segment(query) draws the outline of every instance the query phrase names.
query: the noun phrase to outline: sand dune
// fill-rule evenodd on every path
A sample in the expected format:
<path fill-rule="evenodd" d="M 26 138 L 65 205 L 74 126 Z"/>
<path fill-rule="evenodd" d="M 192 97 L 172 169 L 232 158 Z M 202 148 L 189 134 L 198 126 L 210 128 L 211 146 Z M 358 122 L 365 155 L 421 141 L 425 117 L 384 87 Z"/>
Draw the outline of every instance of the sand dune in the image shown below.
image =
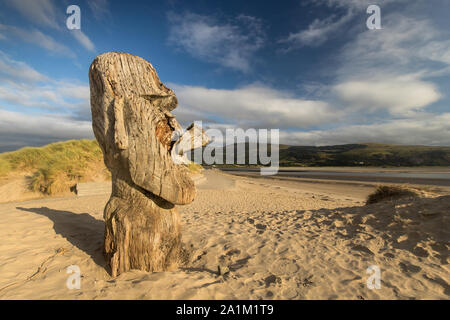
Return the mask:
<path fill-rule="evenodd" d="M 31 191 L 29 187 L 29 174 L 15 174 L 11 177 L 2 178 L 0 182 L 0 203 L 18 201 L 22 201 L 41 198 L 44 196 L 40 193 Z"/>
<path fill-rule="evenodd" d="M 109 276 L 102 254 L 103 229 L 102 210 L 109 197 L 105 196 L 38 200 L 0 205 L 0 231 L 3 236 L 0 252 L 0 299 L 7 299 L 448 299 L 450 295 L 449 248 L 450 230 L 449 226 L 450 196 L 412 200 L 407 199 L 364 206 L 364 197 L 373 190 L 367 187 L 313 184 L 229 176 L 222 173 L 207 171 L 205 179 L 199 180 L 197 199 L 192 204 L 179 208 L 183 219 L 183 238 L 188 256 L 188 263 L 177 271 L 151 274 L 139 271 L 128 272 L 114 279 Z M 79 266 L 82 274 L 81 289 L 69 290 L 66 286 L 67 277 L 66 268 L 71 265 Z M 370 265 L 380 266 L 381 274 L 381 289 L 370 290 L 366 285 L 369 274 L 365 272 Z M 218 266 L 224 274 L 218 275 Z"/>

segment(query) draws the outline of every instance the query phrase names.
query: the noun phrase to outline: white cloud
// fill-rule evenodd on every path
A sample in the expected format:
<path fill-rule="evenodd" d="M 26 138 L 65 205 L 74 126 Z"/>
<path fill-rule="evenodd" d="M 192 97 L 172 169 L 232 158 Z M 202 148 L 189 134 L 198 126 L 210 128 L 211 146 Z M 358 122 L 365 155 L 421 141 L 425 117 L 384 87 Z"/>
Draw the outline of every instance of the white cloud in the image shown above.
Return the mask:
<path fill-rule="evenodd" d="M 362 17 L 366 16 L 366 10 L 369 5 L 378 4 L 382 9 L 382 18 L 384 22 L 384 12 L 389 9 L 389 4 L 400 3 L 405 3 L 409 0 L 380 0 L 375 3 L 371 0 L 310 0 L 309 3 L 327 6 L 331 8 L 343 9 L 347 12 L 339 18 L 334 15 L 322 20 L 316 19 L 309 25 L 307 29 L 292 33 L 287 37 L 281 40 L 280 43 L 286 43 L 290 44 L 287 51 L 295 47 L 308 46 L 318 46 L 322 44 L 332 36 L 338 35 L 350 30 L 355 33 L 355 29 L 351 27 L 347 27 L 348 23 L 352 21 L 358 14 Z M 360 24 L 362 20 L 358 20 Z"/>
<path fill-rule="evenodd" d="M 65 30 L 65 10 L 61 15 L 57 15 L 58 10 L 52 0 L 7 0 L 8 4 L 19 12 L 32 23 L 41 26 L 52 27 L 59 30 Z M 9 34 L 13 35 L 21 40 L 32 43 L 52 52 L 62 54 L 72 58 L 76 57 L 75 53 L 70 49 L 64 45 L 58 42 L 49 36 L 36 29 L 30 30 L 24 29 L 16 26 L 0 25 L 0 32 L 6 32 L 6 34 L 0 34 L 0 40 L 7 38 Z M 70 31 L 76 40 L 88 51 L 95 52 L 95 45 L 83 31 L 79 30 L 72 30 Z M 95 14 L 101 15 L 108 12 L 107 5 L 107 1 L 101 0 L 87 2 Z"/>
<path fill-rule="evenodd" d="M 357 14 L 364 16 L 369 5 L 376 4 L 371 0 L 310 0 L 309 3 L 320 5 L 324 5 L 333 8 L 339 8 L 343 9 L 347 12 L 339 17 L 332 15 L 322 20 L 316 19 L 309 25 L 307 29 L 288 34 L 290 35 L 279 42 L 289 44 L 288 51 L 296 47 L 307 46 L 318 46 L 324 43 L 333 35 L 342 34 L 344 30 L 350 30 L 352 29 L 345 26 L 356 17 Z M 384 9 L 386 9 L 387 4 L 404 2 L 407 0 L 381 0 L 376 3 Z"/>
<path fill-rule="evenodd" d="M 59 81 L 55 83 L 59 87 L 58 92 L 67 97 L 73 99 L 89 100 L 90 98 L 90 89 L 89 85 L 82 85 L 65 81 Z"/>
<path fill-rule="evenodd" d="M 0 107 L 7 105 L 14 105 L 15 108 L 37 108 L 51 110 L 57 110 L 63 112 L 67 112 L 80 113 L 84 111 L 85 107 L 89 105 L 89 100 L 84 98 L 79 98 L 68 92 L 73 85 L 70 83 L 61 83 L 57 84 L 52 81 L 47 84 L 10 84 L 0 84 Z M 74 90 L 86 90 L 86 85 L 75 86 Z"/>
<path fill-rule="evenodd" d="M 364 77 L 383 74 L 394 74 L 401 75 L 414 73 L 420 73 L 424 75 L 431 70 L 439 69 L 450 64 L 450 58 L 448 53 L 450 49 L 450 42 L 447 37 L 428 20 L 409 17 L 395 13 L 385 15 L 383 22 L 383 30 L 366 30 L 358 35 L 355 40 L 348 43 L 341 52 L 340 61 L 339 75 L 346 77 Z M 432 66 L 429 62 L 440 62 L 441 66 Z"/>
<path fill-rule="evenodd" d="M 69 81 L 71 80 L 58 81 L 51 79 L 37 71 L 23 62 L 14 60 L 9 57 L 0 50 L 0 106 L 13 105 L 17 108 L 37 108 L 63 111 L 77 115 L 86 113 L 86 106 L 89 106 L 89 86 L 78 81 Z"/>
<path fill-rule="evenodd" d="M 109 1 L 107 0 L 90 0 L 87 2 L 94 15 L 95 19 L 101 19 L 112 16 L 109 7 Z"/>
<path fill-rule="evenodd" d="M 232 90 L 218 89 L 210 89 L 202 87 L 187 86 L 171 84 L 170 86 L 175 92 L 180 102 L 180 110 L 189 110 L 192 117 L 189 121 L 200 120 L 210 120 L 215 118 L 224 121 L 246 127 L 279 128 L 305 128 L 335 120 L 339 114 L 323 101 L 306 100 L 295 97 L 288 93 L 261 86 L 250 86 Z M 185 112 L 184 119 L 189 119 Z M 203 118 L 194 118 L 199 116 Z"/>
<path fill-rule="evenodd" d="M 305 145 L 322 145 L 371 142 L 393 143 L 398 144 L 450 145 L 450 113 L 432 114 L 429 107 L 442 99 L 443 93 L 439 92 L 438 85 L 429 77 L 450 74 L 449 61 L 450 43 L 447 35 L 430 20 L 416 17 L 409 12 L 396 13 L 382 10 L 382 30 L 375 31 L 363 29 L 353 40 L 348 42 L 336 56 L 335 83 L 330 86 L 330 100 L 343 106 L 341 110 L 345 115 L 340 118 L 348 120 L 334 122 L 331 129 L 321 129 L 306 131 L 282 132 L 280 139 L 286 143 Z M 330 0 L 329 4 L 338 5 L 344 8 L 366 8 L 366 2 Z"/>
<path fill-rule="evenodd" d="M 65 21 L 62 14 L 60 15 L 57 14 L 57 10 L 53 1 L 51 0 L 6 0 L 7 4 L 18 11 L 25 17 L 29 20 L 36 24 L 57 29 L 64 25 Z"/>
<path fill-rule="evenodd" d="M 362 81 L 351 81 L 338 84 L 333 88 L 341 100 L 353 107 L 352 110 L 362 110 L 368 112 L 372 112 L 380 110 L 386 110 L 392 114 L 397 115 L 405 115 L 413 111 L 419 110 L 440 99 L 441 95 L 436 87 L 433 83 L 413 79 L 403 78 L 393 78 L 395 79 L 383 78 L 385 79 Z"/>
<path fill-rule="evenodd" d="M 55 141 L 68 139 L 93 138 L 90 117 L 90 108 L 89 99 L 90 93 L 89 86 L 77 81 L 52 79 L 42 74 L 23 62 L 12 59 L 0 51 L 0 150 L 15 148 L 27 145 L 40 145 Z M 42 114 L 43 110 L 53 114 Z"/>
<path fill-rule="evenodd" d="M 424 110 L 441 99 L 444 95 L 439 92 L 438 85 L 431 81 L 430 77 L 440 75 L 450 74 L 449 61 L 450 43 L 441 32 L 428 20 L 411 18 L 394 12 L 384 17 L 382 30 L 366 30 L 357 35 L 354 40 L 346 44 L 337 58 L 338 63 L 335 84 L 330 87 L 340 101 L 349 107 L 349 111 L 353 110 L 370 112 L 385 110 L 391 115 L 402 116 L 410 115 L 419 110 Z"/>
<path fill-rule="evenodd" d="M 190 120 L 215 119 L 219 122 L 245 127 L 282 128 L 282 142 L 294 144 L 321 145 L 366 142 L 378 142 L 404 144 L 450 145 L 450 113 L 437 114 L 425 113 L 425 109 L 442 98 L 438 86 L 428 78 L 448 68 L 450 60 L 450 42 L 447 35 L 429 20 L 417 17 L 403 10 L 398 13 L 386 10 L 388 4 L 408 2 L 404 0 L 379 1 L 382 11 L 382 30 L 373 31 L 365 29 L 365 10 L 372 1 L 348 0 L 327 0 L 322 3 L 341 8 L 346 14 L 340 18 L 335 16 L 321 21 L 317 20 L 304 30 L 291 37 L 292 42 L 298 41 L 304 45 L 320 43 L 326 40 L 333 32 L 346 26 L 356 13 L 362 16 L 362 28 L 352 27 L 352 31 L 359 32 L 342 50 L 337 52 L 336 81 L 331 90 L 341 101 L 331 100 L 334 104 L 346 106 L 338 112 L 326 102 L 295 97 L 285 92 L 257 86 L 228 90 L 172 85 L 180 101 L 180 109 L 174 110 Z M 297 129 L 325 125 L 334 129 L 316 129 L 304 132 Z M 373 111 L 378 113 L 373 117 Z"/>
<path fill-rule="evenodd" d="M 183 49 L 196 58 L 203 59 L 209 62 L 213 62 L 225 67 L 244 72 L 248 72 L 251 68 L 251 59 L 256 51 L 264 45 L 265 37 L 262 27 L 261 21 L 255 17 L 240 15 L 231 23 L 219 23 L 210 17 L 189 13 L 182 15 L 169 14 L 170 28 L 170 33 L 169 42 L 175 46 Z"/>
<path fill-rule="evenodd" d="M 95 52 L 95 46 L 89 38 L 89 37 L 84 34 L 81 30 L 72 30 L 70 31 L 75 38 L 83 47 L 89 51 L 94 52 Z"/>
<path fill-rule="evenodd" d="M 64 45 L 58 42 L 51 37 L 47 35 L 36 29 L 28 30 L 14 26 L 4 25 L 0 24 L 0 33 L 5 33 L 3 35 L 5 40 L 9 35 L 15 36 L 12 38 L 14 39 L 18 38 L 26 42 L 32 43 L 53 53 L 61 54 L 72 58 L 76 57 L 75 53 L 70 49 Z"/>
<path fill-rule="evenodd" d="M 394 3 L 404 3 L 410 0 L 379 0 L 375 1 L 371 0 L 310 0 L 310 2 L 320 5 L 326 5 L 330 7 L 337 7 L 352 8 L 360 10 L 364 10 L 370 5 L 376 4 L 382 7 L 386 8 L 387 5 Z"/>
<path fill-rule="evenodd" d="M 428 59 L 433 61 L 440 62 L 445 64 L 450 65 L 450 40 L 445 41 L 432 41 L 428 42 L 425 46 L 418 48 L 416 52 L 417 56 L 423 59 Z"/>
<path fill-rule="evenodd" d="M 282 43 L 287 43 L 291 45 L 289 49 L 291 49 L 295 46 L 318 46 L 324 43 L 328 39 L 331 34 L 336 33 L 342 28 L 353 18 L 354 14 L 353 10 L 348 10 L 348 12 L 343 16 L 337 19 L 333 16 L 330 17 L 323 20 L 316 19 L 310 24 L 306 30 L 302 30 L 296 33 L 292 33 L 286 38 L 279 41 Z"/>
<path fill-rule="evenodd" d="M 10 146 L 20 147 L 30 145 L 39 145 L 46 144 L 51 142 L 72 139 L 93 139 L 93 134 L 91 121 L 79 121 L 63 115 L 40 115 L 25 113 L 13 112 L 0 109 L 0 149 Z"/>
<path fill-rule="evenodd" d="M 11 59 L 4 53 L 0 50 L 0 81 L 5 81 L 7 80 L 15 82 L 19 81 L 30 82 L 35 82 L 44 81 L 48 79 L 48 78 L 31 67 L 25 63 Z"/>
<path fill-rule="evenodd" d="M 363 125 L 349 125 L 330 130 L 316 130 L 305 132 L 280 132 L 280 142 L 295 145 L 333 145 L 340 144 L 372 142 L 395 144 L 414 145 L 443 145 L 450 146 L 450 113 L 445 113 L 440 115 L 421 115 L 420 117 L 397 120 L 392 120 L 380 123 Z"/>

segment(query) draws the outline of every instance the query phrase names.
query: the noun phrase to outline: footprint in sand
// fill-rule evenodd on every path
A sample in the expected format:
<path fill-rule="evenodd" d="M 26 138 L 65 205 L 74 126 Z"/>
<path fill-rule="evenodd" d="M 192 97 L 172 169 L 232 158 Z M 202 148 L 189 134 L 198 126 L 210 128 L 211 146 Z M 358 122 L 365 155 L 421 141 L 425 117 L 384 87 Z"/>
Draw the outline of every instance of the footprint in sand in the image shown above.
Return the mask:
<path fill-rule="evenodd" d="M 374 253 L 369 249 L 365 246 L 361 245 L 357 245 L 353 247 L 352 246 L 352 250 L 354 250 L 358 251 L 372 255 L 374 255 Z"/>
<path fill-rule="evenodd" d="M 410 273 L 414 274 L 417 273 L 422 270 L 421 267 L 417 266 L 414 265 L 407 262 L 400 262 L 399 265 L 402 271 L 402 272 L 406 273 Z"/>
<path fill-rule="evenodd" d="M 237 255 L 238 255 L 242 252 L 238 249 L 233 249 L 229 250 L 226 254 L 226 255 L 232 257 L 230 256 Z"/>
<path fill-rule="evenodd" d="M 302 279 L 300 282 L 300 284 L 304 287 L 309 287 L 313 285 L 314 284 L 311 280 L 313 277 L 313 275 L 311 275 L 307 277 Z"/>
<path fill-rule="evenodd" d="M 288 299 L 292 299 L 296 298 L 298 294 L 296 290 L 293 288 L 287 288 L 283 290 L 282 289 L 282 294 L 283 298 Z"/>
<path fill-rule="evenodd" d="M 256 229 L 257 229 L 261 231 L 262 231 L 266 230 L 267 226 L 263 224 L 257 224 L 255 225 Z"/>
<path fill-rule="evenodd" d="M 413 250 L 413 252 L 416 256 L 424 258 L 429 256 L 428 252 L 424 249 L 422 247 L 416 246 Z"/>
<path fill-rule="evenodd" d="M 274 274 L 277 275 L 281 275 L 285 276 L 294 274 L 299 270 L 299 266 L 291 260 L 283 258 L 282 258 L 273 262 L 270 267 L 270 271 Z"/>
<path fill-rule="evenodd" d="M 281 284 L 281 278 L 280 278 L 275 275 L 271 274 L 271 275 L 265 278 L 264 281 L 267 289 L 272 283 L 276 285 L 277 284 Z"/>

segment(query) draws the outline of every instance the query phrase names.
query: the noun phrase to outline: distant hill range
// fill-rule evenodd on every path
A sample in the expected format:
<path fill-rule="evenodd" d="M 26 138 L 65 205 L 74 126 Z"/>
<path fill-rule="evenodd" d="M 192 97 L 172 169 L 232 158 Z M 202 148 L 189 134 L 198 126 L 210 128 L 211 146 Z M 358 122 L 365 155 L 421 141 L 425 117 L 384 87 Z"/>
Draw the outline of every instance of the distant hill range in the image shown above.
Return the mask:
<path fill-rule="evenodd" d="M 280 145 L 279 150 L 280 166 L 375 166 L 379 167 L 428 166 L 450 166 L 450 147 L 414 146 L 393 145 L 374 143 L 364 143 L 362 144 L 352 144 L 328 146 L 317 147 L 313 146 L 300 146 Z M 239 144 L 240 149 L 245 151 L 245 163 L 239 166 L 245 166 L 249 165 L 248 156 L 250 151 L 257 150 L 257 145 L 253 143 Z M 220 149 L 212 156 L 221 157 L 226 160 L 226 149 Z M 237 163 L 237 153 L 238 145 L 234 144 L 234 163 Z M 257 165 L 260 165 L 259 160 Z"/>
<path fill-rule="evenodd" d="M 279 145 L 280 166 L 374 166 L 378 167 L 435 166 L 450 166 L 450 147 L 412 146 L 394 145 L 374 143 L 363 143 L 359 144 L 351 144 L 319 147 L 311 146 L 301 146 Z M 0 153 L 0 179 L 12 171 L 26 171 L 35 172 L 33 179 L 48 184 L 55 177 L 60 177 L 62 173 L 69 176 L 71 180 L 80 180 L 88 179 L 92 172 L 101 172 L 106 171 L 103 164 L 102 153 L 95 140 L 73 140 L 62 142 L 53 143 L 43 147 L 28 147 L 12 152 Z M 257 145 L 253 143 L 234 144 L 234 163 L 237 163 L 237 148 L 244 150 L 244 163 L 237 166 L 249 166 L 248 160 L 249 150 L 256 150 Z M 226 160 L 226 149 L 219 148 L 216 156 Z M 38 188 L 43 189 L 39 182 Z"/>

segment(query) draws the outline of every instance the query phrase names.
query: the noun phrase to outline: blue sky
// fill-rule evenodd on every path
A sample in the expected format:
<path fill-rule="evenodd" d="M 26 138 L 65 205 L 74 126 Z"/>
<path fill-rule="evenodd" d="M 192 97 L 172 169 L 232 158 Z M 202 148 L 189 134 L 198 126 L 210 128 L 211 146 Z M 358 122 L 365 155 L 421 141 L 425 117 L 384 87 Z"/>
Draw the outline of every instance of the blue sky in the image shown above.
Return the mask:
<path fill-rule="evenodd" d="M 0 150 L 8 150 L 27 145 L 40 145 L 55 141 L 76 138 L 93 138 L 90 119 L 88 68 L 96 55 L 109 51 L 124 51 L 143 57 L 152 63 L 163 82 L 173 89 L 178 96 L 179 106 L 175 111 L 178 120 L 185 126 L 198 119 L 211 128 L 280 128 L 281 142 L 298 145 L 321 145 L 366 142 L 379 142 L 405 144 L 450 145 L 450 100 L 448 94 L 450 82 L 450 2 L 445 0 L 388 0 L 226 1 L 108 1 L 0 0 Z M 68 30 L 66 26 L 66 8 L 74 3 L 81 8 L 81 30 Z M 381 30 L 369 30 L 366 26 L 367 8 L 372 3 L 381 7 Z"/>

